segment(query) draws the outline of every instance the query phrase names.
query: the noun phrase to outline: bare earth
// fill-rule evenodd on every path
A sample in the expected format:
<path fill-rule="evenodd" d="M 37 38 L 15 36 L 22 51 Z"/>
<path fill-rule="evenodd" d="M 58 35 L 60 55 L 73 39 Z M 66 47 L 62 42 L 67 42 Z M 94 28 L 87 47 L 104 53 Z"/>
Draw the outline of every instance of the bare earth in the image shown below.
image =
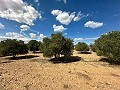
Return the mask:
<path fill-rule="evenodd" d="M 2 62 L 0 65 L 0 90 L 120 90 L 120 66 L 109 65 L 108 63 L 98 61 L 101 58 L 94 53 L 90 54 L 77 54 L 77 52 L 74 52 L 74 56 L 77 56 L 82 57 L 82 60 L 77 62 L 67 63 L 60 63 L 54 64 L 50 62 L 46 59 L 42 57 L 42 54 L 34 54 L 40 57 L 35 57 L 30 59 L 10 60 L 5 59 L 5 57 L 1 57 Z"/>

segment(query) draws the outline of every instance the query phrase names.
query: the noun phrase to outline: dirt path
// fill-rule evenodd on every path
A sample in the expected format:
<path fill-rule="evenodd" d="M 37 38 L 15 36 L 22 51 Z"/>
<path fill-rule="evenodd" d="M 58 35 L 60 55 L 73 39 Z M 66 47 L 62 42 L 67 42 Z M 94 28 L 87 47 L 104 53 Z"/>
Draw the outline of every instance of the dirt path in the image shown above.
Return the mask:
<path fill-rule="evenodd" d="M 77 62 L 67 63 L 62 63 L 54 64 L 48 61 L 42 57 L 42 54 L 39 55 L 39 57 L 31 58 L 31 59 L 11 60 L 2 60 L 2 62 L 4 63 L 0 64 L 0 90 L 120 90 L 120 66 L 111 66 L 104 62 L 97 61 L 101 58 L 94 53 L 92 54 L 78 54 L 75 52 L 74 51 L 74 56 L 78 56 L 83 58 L 83 60 Z"/>

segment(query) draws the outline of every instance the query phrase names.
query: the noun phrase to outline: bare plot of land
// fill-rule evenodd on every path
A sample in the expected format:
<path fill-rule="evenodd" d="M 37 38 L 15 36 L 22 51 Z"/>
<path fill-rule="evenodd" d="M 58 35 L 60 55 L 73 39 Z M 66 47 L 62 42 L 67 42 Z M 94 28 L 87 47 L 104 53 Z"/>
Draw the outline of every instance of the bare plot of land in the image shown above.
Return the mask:
<path fill-rule="evenodd" d="M 59 63 L 53 64 L 55 63 L 50 62 L 45 58 L 43 58 L 42 54 L 36 54 L 35 53 L 36 57 L 24 58 L 21 58 L 17 60 L 10 60 L 3 58 L 1 58 L 2 62 L 0 65 L 0 90 L 120 90 L 120 66 L 114 66 L 107 64 L 109 63 L 101 62 L 98 60 L 101 58 L 94 53 L 90 54 L 79 54 L 76 52 L 74 52 L 73 56 L 78 56 L 82 58 L 80 61 L 68 63 Z"/>

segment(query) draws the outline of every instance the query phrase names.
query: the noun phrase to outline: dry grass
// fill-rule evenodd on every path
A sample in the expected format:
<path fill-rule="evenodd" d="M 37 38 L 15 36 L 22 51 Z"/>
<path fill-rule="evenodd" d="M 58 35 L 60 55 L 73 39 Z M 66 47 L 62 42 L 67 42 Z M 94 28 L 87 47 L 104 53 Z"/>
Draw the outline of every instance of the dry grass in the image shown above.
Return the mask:
<path fill-rule="evenodd" d="M 73 55 L 73 56 L 77 56 L 82 58 L 82 60 L 76 62 L 66 63 L 59 63 L 55 64 L 49 61 L 40 54 L 39 53 L 35 54 L 28 54 L 31 55 L 40 56 L 38 57 L 28 58 L 24 58 L 16 60 L 9 60 L 4 58 L 6 57 L 1 57 L 2 62 L 0 65 L 0 90 L 120 90 L 120 66 L 112 66 L 107 63 L 99 61 L 100 57 L 95 54 L 96 53 L 88 54 L 77 54 L 79 53 L 75 51 Z"/>

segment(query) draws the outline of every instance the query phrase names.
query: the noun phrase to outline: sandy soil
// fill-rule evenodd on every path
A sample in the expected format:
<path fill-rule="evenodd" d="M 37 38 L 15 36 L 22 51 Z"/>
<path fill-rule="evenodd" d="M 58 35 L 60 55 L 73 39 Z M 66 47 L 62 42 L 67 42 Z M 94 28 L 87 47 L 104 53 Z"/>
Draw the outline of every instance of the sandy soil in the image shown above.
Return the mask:
<path fill-rule="evenodd" d="M 108 63 L 98 61 L 101 58 L 94 53 L 90 54 L 79 54 L 76 52 L 74 52 L 74 56 L 77 56 L 82 57 L 82 60 L 77 62 L 67 63 L 60 63 L 54 64 L 48 61 L 47 59 L 43 58 L 42 54 L 34 54 L 40 57 L 35 57 L 30 59 L 10 60 L 4 58 L 6 57 L 1 57 L 2 62 L 0 65 L 0 90 L 120 90 L 120 66 L 109 65 Z"/>

